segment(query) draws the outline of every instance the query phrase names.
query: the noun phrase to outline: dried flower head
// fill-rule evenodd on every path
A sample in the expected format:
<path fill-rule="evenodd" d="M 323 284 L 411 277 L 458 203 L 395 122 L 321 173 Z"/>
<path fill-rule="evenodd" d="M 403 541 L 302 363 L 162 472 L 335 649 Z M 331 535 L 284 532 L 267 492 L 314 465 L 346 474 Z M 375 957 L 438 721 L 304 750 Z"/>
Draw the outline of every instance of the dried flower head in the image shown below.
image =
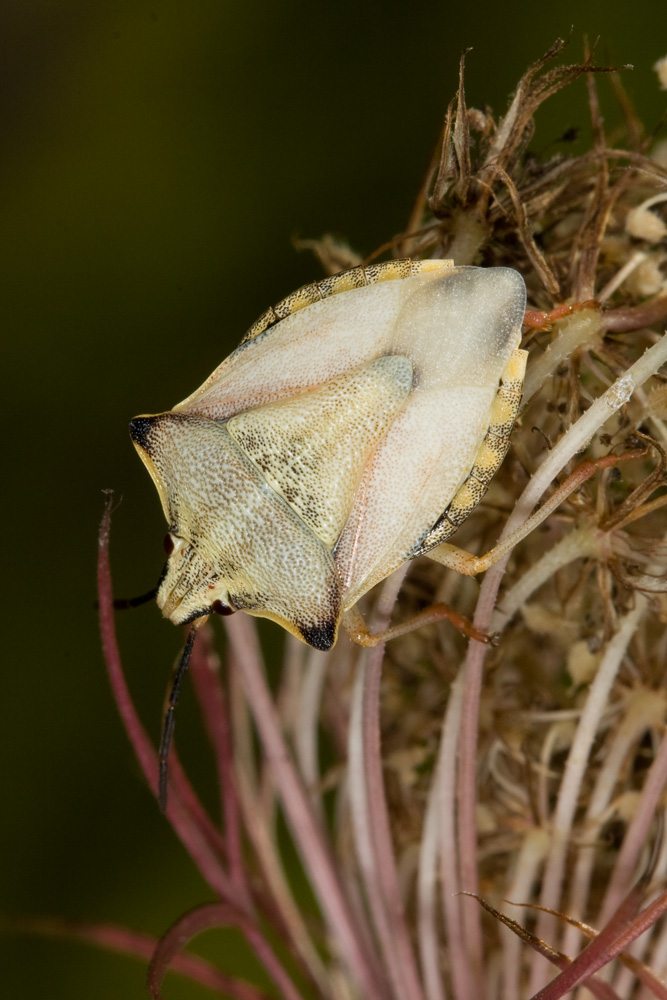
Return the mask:
<path fill-rule="evenodd" d="M 626 217 L 626 229 L 629 234 L 637 239 L 653 244 L 661 242 L 667 235 L 667 225 L 657 213 L 651 210 L 653 206 L 660 204 L 667 201 L 667 194 L 660 194 L 646 200 L 640 205 L 630 210 Z"/>
<path fill-rule="evenodd" d="M 661 89 L 667 90 L 667 55 L 656 62 L 654 66 L 654 69 L 658 75 L 658 77 Z"/>
<path fill-rule="evenodd" d="M 564 45 L 560 41 L 523 75 L 504 117 L 466 107 L 462 60 L 458 93 L 447 110 L 440 142 L 405 231 L 383 247 L 399 256 L 453 257 L 458 264 L 509 265 L 523 273 L 531 299 L 524 342 L 531 352 L 523 409 L 508 458 L 477 513 L 462 526 L 455 541 L 479 554 L 518 529 L 525 537 L 510 559 L 509 549 L 478 583 L 420 559 L 385 581 L 369 610 L 377 627 L 436 601 L 445 601 L 497 636 L 493 648 L 466 639 L 444 623 L 417 631 L 382 648 L 361 651 L 343 641 L 328 655 L 288 641 L 279 691 L 270 695 L 253 623 L 240 615 L 225 621 L 229 653 L 221 665 L 207 631 L 196 643 L 191 672 L 218 768 L 224 823 L 210 819 L 175 759 L 168 817 L 217 898 L 180 919 L 156 946 L 148 980 L 154 998 L 169 966 L 232 997 L 256 1000 L 263 992 L 181 950 L 192 936 L 211 926 L 234 925 L 245 935 L 282 996 L 414 1000 L 536 997 L 555 1000 L 584 982 L 597 998 L 663 996 L 667 964 L 665 808 L 667 699 L 663 687 L 667 651 L 666 422 L 665 381 L 667 301 L 663 249 L 667 171 L 633 112 L 617 73 L 610 78 L 625 116 L 623 145 L 609 145 L 598 108 L 593 63 L 550 67 Z M 594 143 L 582 155 L 539 157 L 530 152 L 535 112 L 544 100 L 581 76 L 586 80 Z M 152 789 L 156 788 L 156 757 L 127 696 L 114 637 L 107 557 L 108 516 L 101 537 L 100 598 L 104 644 L 120 709 Z M 296 890 L 275 829 L 283 814 L 316 902 Z M 327 239 L 310 244 L 329 273 L 357 261 L 351 250 Z M 145 942 L 128 935 L 126 948 L 142 954 Z"/>

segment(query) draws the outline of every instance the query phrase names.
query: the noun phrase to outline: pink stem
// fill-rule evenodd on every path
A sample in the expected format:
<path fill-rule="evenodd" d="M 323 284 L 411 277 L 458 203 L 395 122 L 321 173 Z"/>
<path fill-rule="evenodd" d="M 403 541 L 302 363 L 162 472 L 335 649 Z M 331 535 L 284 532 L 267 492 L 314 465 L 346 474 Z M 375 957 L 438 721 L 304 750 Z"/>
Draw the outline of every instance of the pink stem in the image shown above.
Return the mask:
<path fill-rule="evenodd" d="M 181 798 L 185 807 L 195 824 L 220 859 L 226 855 L 226 848 L 225 839 L 220 831 L 214 824 L 211 818 L 204 808 L 186 775 L 177 753 L 172 748 L 169 759 L 169 774 L 171 786 Z"/>
<path fill-rule="evenodd" d="M 75 923 L 66 921 L 43 919 L 24 921 L 13 921 L 14 929 L 45 936 L 79 940 L 92 945 L 128 956 L 149 960 L 153 956 L 158 942 L 154 937 L 114 925 Z M 174 956 L 170 966 L 170 971 L 178 973 L 191 980 L 234 1000 L 269 1000 L 268 996 L 248 982 L 225 975 L 204 959 L 189 953 Z"/>
<path fill-rule="evenodd" d="M 260 660 L 249 625 L 244 616 L 238 615 L 225 621 L 236 665 L 240 672 L 247 699 L 254 717 L 266 756 L 270 762 L 290 826 L 321 907 L 339 949 L 365 1000 L 385 1000 L 386 984 L 378 980 L 371 957 L 365 954 L 362 935 L 357 928 L 347 900 L 344 895 L 326 839 L 311 809 L 309 800 L 282 735 L 280 723 L 259 664 Z"/>
<path fill-rule="evenodd" d="M 644 849 L 651 824 L 655 820 L 656 809 L 667 780 L 667 737 L 663 737 L 659 749 L 652 763 L 645 781 L 640 800 L 624 839 L 602 903 L 599 923 L 604 924 L 619 902 L 633 875 L 640 853 Z"/>
<path fill-rule="evenodd" d="M 464 678 L 461 670 L 451 688 L 443 724 L 437 771 L 434 780 L 439 783 L 440 840 L 439 844 L 441 896 L 446 929 L 447 949 L 450 956 L 452 981 L 454 993 L 458 1000 L 465 1000 L 474 995 L 473 983 L 478 978 L 471 968 L 467 953 L 464 927 L 461 911 L 466 899 L 461 894 L 461 875 L 456 831 L 457 825 L 457 758 L 460 735 L 464 689 Z"/>
<path fill-rule="evenodd" d="M 380 891 L 383 897 L 392 954 L 386 958 L 399 972 L 402 985 L 401 996 L 407 999 L 423 1000 L 423 993 L 405 920 L 391 835 L 389 816 L 385 794 L 381 752 L 380 713 L 380 686 L 385 648 L 383 644 L 370 649 L 365 660 L 362 717 L 363 756 L 368 817 L 375 865 Z M 382 631 L 388 627 L 392 612 L 408 568 L 407 564 L 385 581 L 378 600 L 373 623 L 374 631 Z"/>
<path fill-rule="evenodd" d="M 605 961 L 610 961 L 623 951 L 625 951 L 636 938 L 652 927 L 667 910 L 667 890 L 642 911 L 615 941 L 608 951 Z"/>
<path fill-rule="evenodd" d="M 602 313 L 602 325 L 604 330 L 627 331 L 638 330 L 664 320 L 667 316 L 667 295 L 664 294 L 638 306 L 631 306 L 621 307 Z"/>
<path fill-rule="evenodd" d="M 359 656 L 351 703 L 347 760 L 347 806 L 349 810 L 361 883 L 374 930 L 382 952 L 391 990 L 390 996 L 396 1000 L 401 997 L 404 986 L 401 969 L 396 961 L 390 929 L 389 917 L 377 870 L 375 846 L 371 825 L 369 800 L 366 785 L 366 771 L 363 716 L 364 704 L 366 651 Z"/>
<path fill-rule="evenodd" d="M 243 858 L 238 797 L 233 774 L 233 755 L 228 714 L 220 676 L 220 662 L 212 647 L 210 640 L 210 630 L 206 626 L 202 636 L 201 655 L 197 655 L 199 644 L 195 645 L 190 666 L 197 698 L 208 735 L 214 751 L 224 820 L 226 854 L 235 898 L 243 897 L 249 906 L 250 900 Z"/>
<path fill-rule="evenodd" d="M 99 532 L 98 581 L 99 616 L 103 649 L 113 694 L 123 723 L 140 765 L 153 794 L 157 797 L 157 755 L 135 710 L 123 672 L 114 624 L 112 583 L 109 559 L 109 543 L 111 508 L 111 497 L 107 496 L 104 513 Z M 180 788 L 175 788 L 166 811 L 167 818 L 202 874 L 213 890 L 224 898 L 229 898 L 231 891 L 230 883 L 215 853 L 211 849 L 206 837 L 185 805 Z"/>
<path fill-rule="evenodd" d="M 638 891 L 633 888 L 607 925 L 564 972 L 531 998 L 531 1000 L 557 1000 L 583 982 L 627 949 L 639 936 L 652 927 L 667 910 L 667 891 L 663 893 L 636 916 L 632 916 L 638 906 Z M 628 925 L 621 930 L 623 924 Z"/>
<path fill-rule="evenodd" d="M 147 978 L 147 988 L 155 1000 L 159 1000 L 161 982 L 173 961 L 181 950 L 192 938 L 206 930 L 216 927 L 234 926 L 240 929 L 280 991 L 283 1000 L 302 1000 L 301 996 L 256 925 L 235 907 L 225 903 L 212 903 L 200 906 L 179 918 L 162 937 L 155 948 L 149 967 Z"/>
<path fill-rule="evenodd" d="M 458 751 L 458 840 L 460 863 L 460 886 L 463 891 L 478 894 L 477 836 L 476 818 L 477 800 L 477 755 L 479 711 L 484 661 L 488 646 L 471 639 L 464 668 L 464 695 L 460 739 Z M 481 999 L 486 993 L 481 974 L 484 969 L 481 919 L 479 908 L 463 905 L 462 910 L 463 929 L 471 973 L 475 982 L 475 995 Z M 473 625 L 479 631 L 488 631 L 498 592 L 509 556 L 509 553 L 488 570 L 481 585 Z"/>
<path fill-rule="evenodd" d="M 384 899 L 394 963 L 399 970 L 404 985 L 400 995 L 407 999 L 423 1000 L 423 994 L 407 929 L 399 886 L 385 794 L 380 745 L 379 707 L 382 664 L 384 656 L 384 644 L 370 649 L 365 662 L 362 724 L 364 749 L 365 783 L 369 821 L 379 886 Z"/>
<path fill-rule="evenodd" d="M 531 1000 L 557 1000 L 591 975 L 609 961 L 609 948 L 624 927 L 636 915 L 639 904 L 639 895 L 633 890 L 626 898 L 606 926 L 560 974 L 533 996 Z"/>

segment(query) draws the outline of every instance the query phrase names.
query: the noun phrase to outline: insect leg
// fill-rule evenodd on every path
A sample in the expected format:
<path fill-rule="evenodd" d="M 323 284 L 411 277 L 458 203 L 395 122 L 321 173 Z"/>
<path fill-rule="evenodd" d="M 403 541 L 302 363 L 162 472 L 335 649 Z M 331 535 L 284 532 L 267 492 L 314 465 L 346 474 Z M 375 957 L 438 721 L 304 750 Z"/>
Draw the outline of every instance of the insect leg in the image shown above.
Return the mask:
<path fill-rule="evenodd" d="M 479 642 L 488 643 L 492 642 L 492 637 L 475 629 L 470 621 L 445 604 L 435 604 L 428 607 L 409 620 L 376 633 L 371 633 L 365 623 L 360 613 L 354 608 L 346 612 L 342 620 L 343 626 L 351 641 L 364 647 L 373 647 L 425 626 L 445 620 L 449 621 L 464 635 Z"/>
<path fill-rule="evenodd" d="M 634 449 L 618 455 L 607 455 L 595 460 L 582 462 L 556 491 L 517 529 L 499 544 L 482 556 L 476 556 L 449 543 L 443 543 L 425 553 L 432 559 L 464 575 L 474 575 L 483 572 L 511 551 L 513 547 L 536 528 L 577 489 L 600 469 L 614 466 L 621 462 L 642 457 L 646 452 L 642 449 Z"/>
<path fill-rule="evenodd" d="M 545 331 L 550 329 L 553 323 L 560 319 L 564 318 L 575 312 L 590 309 L 600 309 L 600 304 L 595 298 L 579 303 L 568 304 L 563 303 L 553 309 L 548 313 L 536 310 L 527 310 L 524 317 L 523 325 L 538 331 Z"/>
<path fill-rule="evenodd" d="M 185 645 L 175 672 L 162 728 L 159 750 L 158 798 L 161 811 L 165 813 L 167 802 L 168 756 L 172 744 L 175 725 L 175 711 L 179 698 L 182 685 L 189 663 L 198 627 L 194 624 L 189 630 Z"/>

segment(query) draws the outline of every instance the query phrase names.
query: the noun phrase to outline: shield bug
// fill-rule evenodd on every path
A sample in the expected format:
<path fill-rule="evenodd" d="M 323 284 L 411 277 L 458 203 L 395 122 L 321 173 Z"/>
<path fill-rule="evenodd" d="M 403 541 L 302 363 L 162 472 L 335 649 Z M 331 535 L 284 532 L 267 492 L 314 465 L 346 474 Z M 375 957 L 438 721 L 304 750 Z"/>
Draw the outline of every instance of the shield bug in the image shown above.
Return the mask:
<path fill-rule="evenodd" d="M 449 537 L 478 504 L 504 456 L 519 404 L 526 356 L 518 347 L 525 306 L 524 280 L 511 268 L 455 267 L 451 261 L 397 261 L 350 270 L 303 287 L 264 313 L 230 355 L 192 395 L 167 412 L 133 419 L 131 437 L 158 490 L 169 528 L 165 543 L 168 560 L 157 596 L 158 606 L 176 624 L 199 622 L 212 612 L 227 614 L 240 610 L 272 620 L 317 649 L 328 650 L 335 644 L 341 620 L 359 640 L 359 619 L 352 610 L 361 596 L 408 559 L 431 553 Z"/>

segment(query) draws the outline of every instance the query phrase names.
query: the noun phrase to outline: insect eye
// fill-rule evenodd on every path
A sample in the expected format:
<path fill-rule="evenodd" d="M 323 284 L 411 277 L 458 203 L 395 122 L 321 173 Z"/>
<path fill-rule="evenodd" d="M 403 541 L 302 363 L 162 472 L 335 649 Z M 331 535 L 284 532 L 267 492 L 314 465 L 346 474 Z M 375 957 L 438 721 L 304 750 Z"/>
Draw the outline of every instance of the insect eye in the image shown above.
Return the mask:
<path fill-rule="evenodd" d="M 211 604 L 211 610 L 216 613 L 224 616 L 228 616 L 234 613 L 235 609 L 225 604 L 221 600 L 217 599 Z"/>
<path fill-rule="evenodd" d="M 164 537 L 163 544 L 164 550 L 168 556 L 171 555 L 174 550 L 175 546 L 175 542 L 173 536 L 169 533 Z"/>

